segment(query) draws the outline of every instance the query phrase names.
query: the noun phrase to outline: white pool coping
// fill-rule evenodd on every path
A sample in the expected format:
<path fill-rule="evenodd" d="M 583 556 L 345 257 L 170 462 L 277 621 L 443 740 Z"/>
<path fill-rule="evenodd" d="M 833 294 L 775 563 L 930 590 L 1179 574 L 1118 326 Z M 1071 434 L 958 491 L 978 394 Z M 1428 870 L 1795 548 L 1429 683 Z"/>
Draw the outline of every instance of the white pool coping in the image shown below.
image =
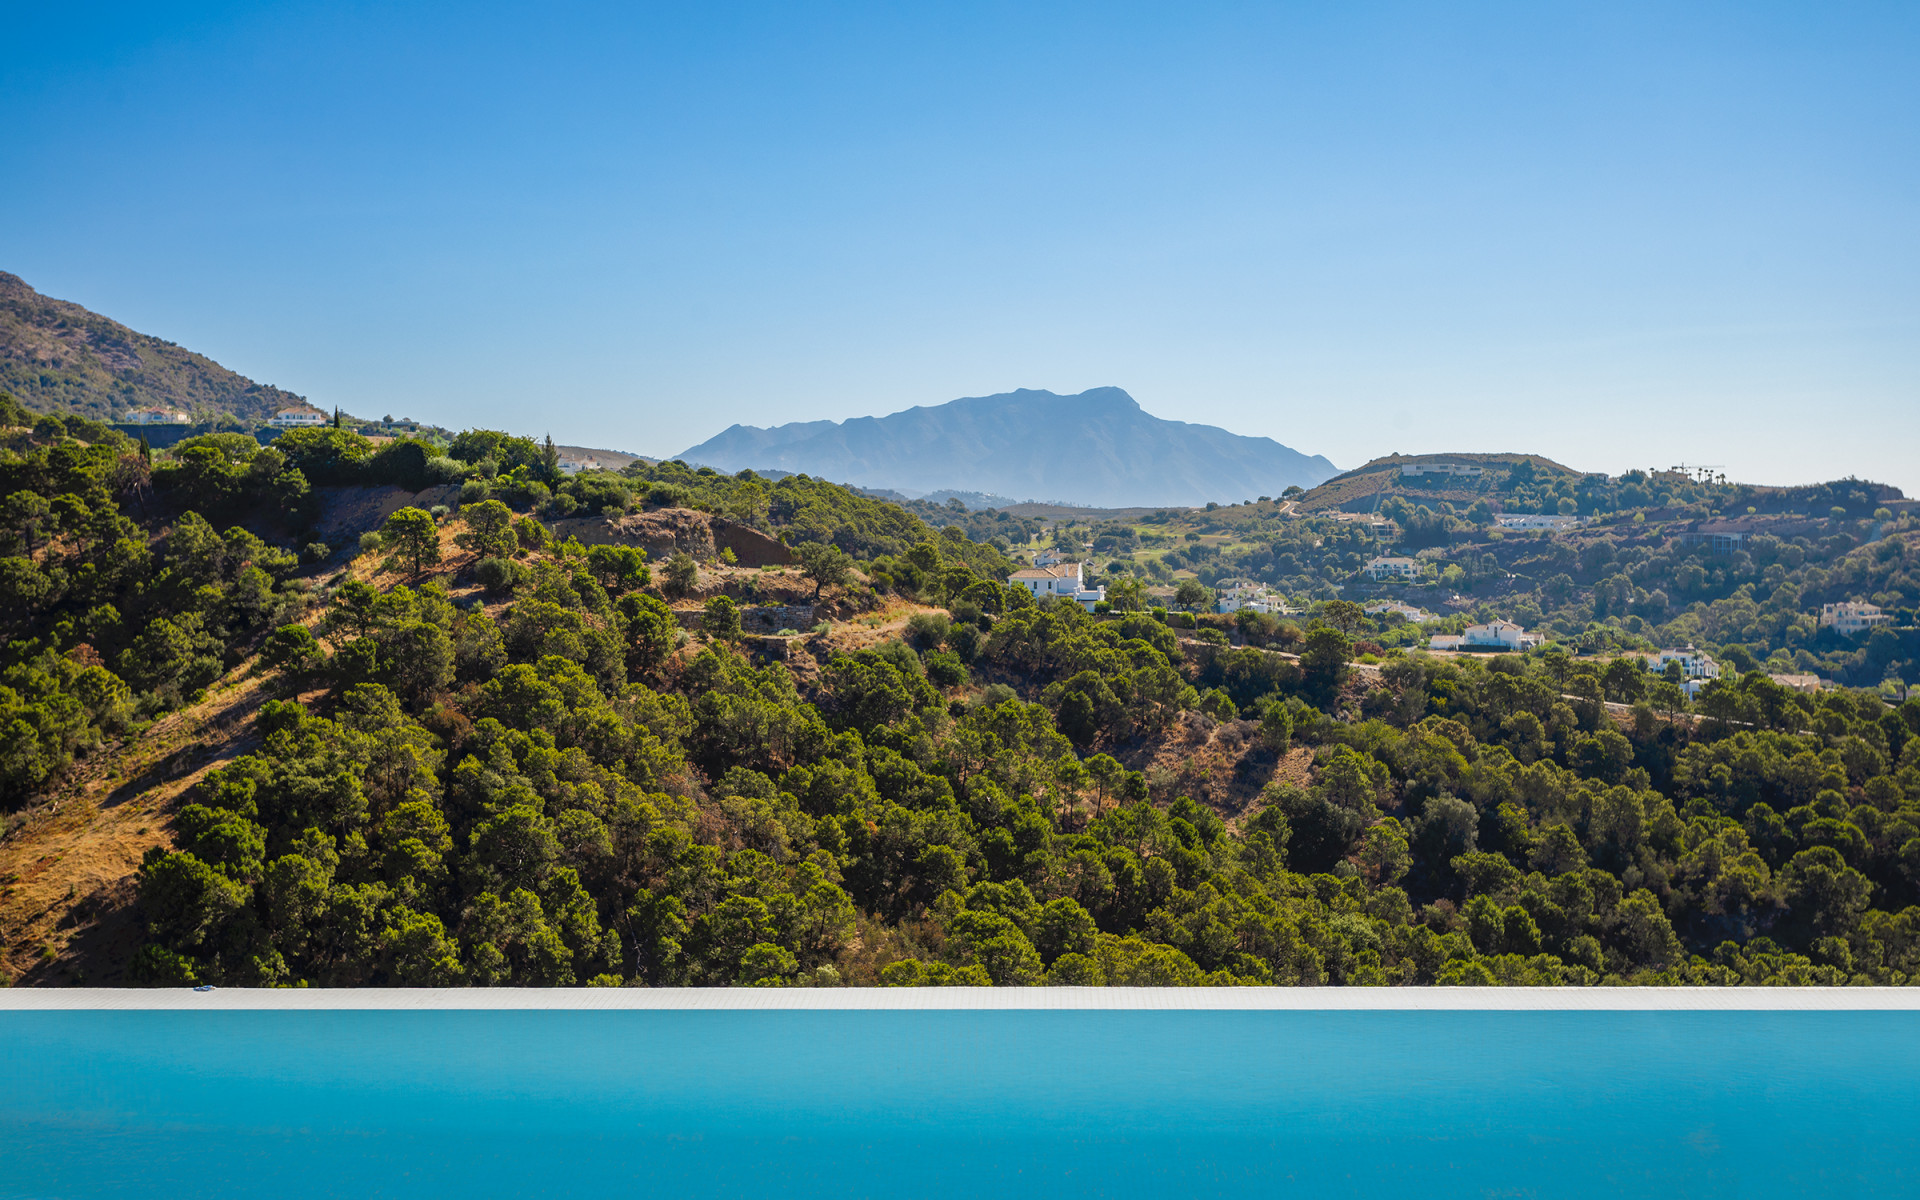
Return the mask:
<path fill-rule="evenodd" d="M 692 988 L 213 989 L 0 988 L 0 1012 L 53 1011 L 407 1011 L 422 1010 L 687 1011 L 1031 1011 L 1562 1011 L 1920 1011 L 1920 988 L 1861 987 L 1747 988 L 1629 987 L 1605 988 L 1258 988 L 1036 988 L 841 988 L 819 989 Z"/>

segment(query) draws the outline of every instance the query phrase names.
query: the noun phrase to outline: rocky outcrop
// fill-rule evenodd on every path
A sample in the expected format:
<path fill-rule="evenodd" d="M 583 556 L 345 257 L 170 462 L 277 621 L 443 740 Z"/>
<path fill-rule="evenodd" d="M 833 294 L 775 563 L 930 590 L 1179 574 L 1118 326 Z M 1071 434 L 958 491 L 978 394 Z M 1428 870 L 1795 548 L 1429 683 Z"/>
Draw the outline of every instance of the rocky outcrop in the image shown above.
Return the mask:
<path fill-rule="evenodd" d="M 557 538 L 574 537 L 584 544 L 632 545 L 646 550 L 650 560 L 657 562 L 680 551 L 702 562 L 711 562 L 731 548 L 740 566 L 751 568 L 792 564 L 798 559 L 788 547 L 750 527 L 694 509 L 671 508 L 613 518 L 568 518 L 553 522 L 552 529 Z"/>

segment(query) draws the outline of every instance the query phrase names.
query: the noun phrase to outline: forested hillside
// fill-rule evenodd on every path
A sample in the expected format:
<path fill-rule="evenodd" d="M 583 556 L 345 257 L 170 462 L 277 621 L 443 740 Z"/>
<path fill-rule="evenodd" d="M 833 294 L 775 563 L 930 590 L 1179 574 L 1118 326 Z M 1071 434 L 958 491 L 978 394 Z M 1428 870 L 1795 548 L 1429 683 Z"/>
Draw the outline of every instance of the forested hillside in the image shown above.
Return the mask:
<path fill-rule="evenodd" d="M 303 406 L 303 398 L 272 386 L 255 383 L 206 357 L 159 338 L 143 334 L 81 306 L 39 294 L 18 277 L 0 271 L 0 391 L 9 391 L 35 409 L 107 421 L 130 409 L 156 407 L 187 412 L 199 421 L 226 414 L 251 422 L 264 421 L 282 408 Z"/>
<path fill-rule="evenodd" d="M 1216 590 L 1242 581 L 1271 585 L 1303 604 L 1339 598 L 1402 598 L 1448 618 L 1422 628 L 1379 618 L 1370 633 L 1384 645 L 1424 643 L 1428 636 L 1499 616 L 1540 632 L 1569 650 L 1601 653 L 1695 644 L 1741 672 L 1807 673 L 1858 688 L 1886 685 L 1890 696 L 1920 682 L 1920 522 L 1897 488 L 1855 479 L 1788 488 L 1696 480 L 1673 475 L 1583 476 L 1518 455 L 1510 468 L 1478 455 L 1489 475 L 1475 480 L 1373 473 L 1363 512 L 1342 513 L 1324 503 L 1363 474 L 1332 481 L 1325 490 L 1244 504 L 1075 523 L 1056 539 L 1091 552 L 1109 583 L 1131 574 L 1147 586 L 1169 587 L 1188 577 Z M 1850 600 L 1878 604 L 1891 619 L 1866 637 L 1848 638 L 1818 624 L 1821 606 Z M 1362 574 L 1368 561 L 1382 555 L 1411 556 L 1421 572 L 1410 584 L 1375 582 Z M 1578 522 L 1559 532 L 1502 529 L 1499 517 L 1543 513 Z M 966 529 L 990 529 L 995 513 L 965 516 Z"/>
<path fill-rule="evenodd" d="M 1751 672 L 1701 714 L 1663 695 L 1609 708 L 1625 676 L 1562 651 L 1450 661 L 1380 646 L 1352 605 L 1324 604 L 1299 619 L 1226 620 L 1036 604 L 1000 582 L 1008 560 L 957 522 L 937 532 L 899 508 L 797 475 L 774 482 L 665 464 L 561 478 L 549 448 L 498 432 L 373 447 L 345 430 L 299 431 L 266 448 L 220 434 L 156 455 L 86 422 L 35 421 L 9 405 L 0 464 L 8 641 L 0 692 L 8 830 L 0 843 L 0 915 L 8 971 L 23 983 L 793 985 L 962 984 L 1908 983 L 1920 963 L 1920 701 L 1892 708 L 1871 692 L 1792 693 Z M 552 529 L 700 511 L 788 540 L 798 563 L 765 568 L 554 536 Z M 340 490 L 433 487 L 444 504 L 400 507 L 354 545 L 314 545 L 314 513 Z M 124 809 L 152 844 L 121 890 L 55 883 Z M 143 760 L 139 748 L 192 717 L 199 741 Z"/>

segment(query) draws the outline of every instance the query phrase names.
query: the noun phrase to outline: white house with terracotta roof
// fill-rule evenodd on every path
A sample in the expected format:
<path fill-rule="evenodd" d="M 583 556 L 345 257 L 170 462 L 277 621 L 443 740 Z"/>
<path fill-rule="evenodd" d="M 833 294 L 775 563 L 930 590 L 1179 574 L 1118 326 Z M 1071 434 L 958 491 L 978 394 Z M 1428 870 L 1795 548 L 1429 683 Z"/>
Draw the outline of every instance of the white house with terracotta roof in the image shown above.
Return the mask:
<path fill-rule="evenodd" d="M 1088 588 L 1084 581 L 1083 564 L 1079 562 L 1061 562 L 1053 565 L 1031 567 L 1016 571 L 1007 578 L 1008 585 L 1021 587 L 1036 599 L 1062 597 L 1074 600 L 1089 610 L 1106 598 L 1106 588 Z"/>
<path fill-rule="evenodd" d="M 270 425 L 280 428 L 314 427 L 326 424 L 329 419 L 326 414 L 310 409 L 290 409 L 279 410 L 269 421 Z"/>

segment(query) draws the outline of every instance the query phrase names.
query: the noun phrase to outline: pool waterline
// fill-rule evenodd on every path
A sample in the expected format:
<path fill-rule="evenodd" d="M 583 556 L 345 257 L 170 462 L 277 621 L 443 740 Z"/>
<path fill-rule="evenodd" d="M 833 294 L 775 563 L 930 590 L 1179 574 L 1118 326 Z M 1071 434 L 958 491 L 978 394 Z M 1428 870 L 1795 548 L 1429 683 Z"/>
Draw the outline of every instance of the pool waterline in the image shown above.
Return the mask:
<path fill-rule="evenodd" d="M 1910 994 L 1852 996 L 1878 1005 L 1850 1011 L 1778 989 L 1745 998 L 1670 989 L 1663 1009 L 1618 1007 L 1634 989 L 1606 990 L 1615 1007 L 1569 1010 L 1505 990 L 1478 1009 L 1352 1007 L 1348 990 L 1315 989 L 1317 1008 L 1237 1007 L 1094 1007 L 1083 990 L 1027 997 L 1028 1008 L 983 1008 L 984 989 L 968 997 L 905 996 L 921 1008 L 823 1007 L 805 993 L 683 992 L 617 1008 L 561 1006 L 603 990 L 511 994 L 515 1006 L 477 1009 L 475 994 L 277 992 L 298 1000 L 267 1006 L 264 992 L 114 993 L 149 1005 L 55 1009 L 0 991 L 0 1185 L 4 1196 L 94 1196 L 178 1193 L 321 1195 L 960 1196 L 1461 1195 L 1895 1195 L 1915 1192 L 1909 1135 L 1920 1109 L 1920 1042 Z M 843 1003 L 882 994 L 835 989 Z"/>

